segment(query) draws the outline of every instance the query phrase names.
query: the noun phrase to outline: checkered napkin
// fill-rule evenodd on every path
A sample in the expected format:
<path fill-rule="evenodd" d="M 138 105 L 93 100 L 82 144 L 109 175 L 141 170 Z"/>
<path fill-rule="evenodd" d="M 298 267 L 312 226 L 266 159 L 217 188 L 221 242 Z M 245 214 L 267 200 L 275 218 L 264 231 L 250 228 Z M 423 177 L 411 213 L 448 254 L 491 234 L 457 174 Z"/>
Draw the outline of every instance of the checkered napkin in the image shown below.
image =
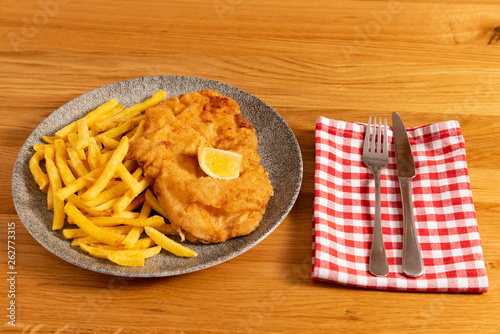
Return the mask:
<path fill-rule="evenodd" d="M 359 287 L 388 290 L 444 292 L 488 292 L 488 282 L 472 197 L 466 161 L 464 141 L 458 122 L 451 121 L 407 129 L 416 167 L 416 176 L 412 179 L 414 216 L 424 264 L 425 274 L 418 278 L 409 278 L 402 273 L 402 224 L 403 214 L 392 134 L 392 130 L 388 128 L 389 150 L 389 165 L 381 172 L 381 214 L 384 237 L 390 272 L 387 277 L 376 277 L 369 273 L 368 266 L 374 219 L 374 179 L 369 169 L 363 164 L 361 156 L 366 124 L 362 124 L 340 121 L 319 117 L 316 124 L 315 143 L 315 181 L 312 279 Z"/>

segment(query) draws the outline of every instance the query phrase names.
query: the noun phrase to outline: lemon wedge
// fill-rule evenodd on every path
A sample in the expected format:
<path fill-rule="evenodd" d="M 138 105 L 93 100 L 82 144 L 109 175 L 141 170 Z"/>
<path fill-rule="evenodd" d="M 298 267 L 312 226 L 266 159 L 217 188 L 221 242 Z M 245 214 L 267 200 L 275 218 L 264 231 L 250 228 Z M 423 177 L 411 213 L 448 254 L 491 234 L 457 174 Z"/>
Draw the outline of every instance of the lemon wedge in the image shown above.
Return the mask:
<path fill-rule="evenodd" d="M 214 178 L 221 179 L 233 179 L 239 177 L 240 168 L 242 159 L 242 155 L 234 152 L 205 147 L 198 147 L 198 161 L 201 168 L 206 174 Z"/>

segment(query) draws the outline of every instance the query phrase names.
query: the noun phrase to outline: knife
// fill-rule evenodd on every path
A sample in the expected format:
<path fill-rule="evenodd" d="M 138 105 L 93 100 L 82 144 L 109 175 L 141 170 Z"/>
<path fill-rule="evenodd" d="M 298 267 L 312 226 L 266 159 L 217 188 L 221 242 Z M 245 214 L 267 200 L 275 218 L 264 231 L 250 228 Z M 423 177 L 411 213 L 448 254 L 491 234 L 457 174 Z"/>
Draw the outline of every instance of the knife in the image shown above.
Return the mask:
<path fill-rule="evenodd" d="M 410 277 L 418 277 L 422 275 L 424 270 L 423 262 L 420 247 L 418 241 L 414 219 L 412 199 L 412 188 L 411 181 L 415 174 L 415 167 L 414 160 L 405 126 L 397 112 L 392 112 L 393 136 L 393 140 L 395 148 L 397 168 L 403 207 L 403 260 L 402 258 L 403 272 Z"/>

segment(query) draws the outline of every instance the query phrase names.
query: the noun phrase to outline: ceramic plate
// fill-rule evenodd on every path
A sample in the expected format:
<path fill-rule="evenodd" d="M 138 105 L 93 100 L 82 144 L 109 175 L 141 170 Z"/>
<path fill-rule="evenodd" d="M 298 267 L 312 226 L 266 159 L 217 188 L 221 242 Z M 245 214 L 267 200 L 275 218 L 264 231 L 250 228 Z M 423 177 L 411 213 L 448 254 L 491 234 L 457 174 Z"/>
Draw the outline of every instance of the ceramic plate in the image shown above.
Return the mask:
<path fill-rule="evenodd" d="M 296 139 L 290 128 L 278 113 L 265 103 L 251 94 L 230 85 L 207 79 L 182 76 L 154 76 L 126 80 L 101 87 L 80 96 L 67 103 L 48 116 L 32 133 L 22 147 L 14 167 L 12 183 L 13 198 L 17 212 L 24 226 L 39 243 L 55 255 L 75 265 L 98 272 L 113 275 L 129 277 L 158 277 L 176 275 L 196 271 L 222 263 L 252 248 L 272 232 L 284 219 L 292 207 L 297 197 L 301 186 L 303 169 L 301 153 Z M 164 90 L 168 97 L 202 90 L 213 89 L 236 100 L 239 104 L 242 114 L 251 122 L 257 133 L 262 164 L 269 175 L 274 191 L 260 226 L 249 235 L 232 239 L 220 244 L 187 244 L 199 254 L 196 258 L 180 258 L 163 251 L 159 255 L 146 260 L 145 267 L 122 267 L 105 260 L 93 258 L 76 247 L 70 247 L 70 241 L 64 239 L 61 231 L 51 231 L 53 213 L 47 210 L 46 197 L 38 188 L 29 170 L 29 160 L 33 153 L 33 144 L 42 143 L 41 137 L 45 135 L 52 135 L 59 129 L 86 114 L 108 100 L 115 98 L 126 107 L 144 101 L 159 90 Z"/>

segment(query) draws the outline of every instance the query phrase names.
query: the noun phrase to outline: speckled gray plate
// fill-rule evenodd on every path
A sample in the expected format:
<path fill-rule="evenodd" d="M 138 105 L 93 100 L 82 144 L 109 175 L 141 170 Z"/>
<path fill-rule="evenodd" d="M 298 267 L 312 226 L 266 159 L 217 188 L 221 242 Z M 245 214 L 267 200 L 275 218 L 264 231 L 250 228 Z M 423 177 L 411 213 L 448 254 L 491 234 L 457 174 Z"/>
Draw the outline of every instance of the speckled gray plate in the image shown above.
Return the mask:
<path fill-rule="evenodd" d="M 156 277 L 176 275 L 195 271 L 213 266 L 228 260 L 250 249 L 271 233 L 284 219 L 292 207 L 298 195 L 302 180 L 303 169 L 301 153 L 297 141 L 289 127 L 279 114 L 258 98 L 240 89 L 223 83 L 201 78 L 181 76 L 155 76 L 127 80 L 111 84 L 94 90 L 80 96 L 67 103 L 48 116 L 33 132 L 22 147 L 14 167 L 12 183 L 13 198 L 17 212 L 24 226 L 39 243 L 55 255 L 73 264 L 94 271 L 113 275 L 131 277 Z M 226 96 L 232 97 L 239 103 L 242 113 L 252 124 L 256 130 L 259 142 L 259 153 L 262 159 L 262 165 L 268 173 L 274 190 L 263 219 L 259 227 L 249 235 L 232 239 L 220 244 L 188 244 L 198 253 L 198 257 L 188 259 L 176 257 L 165 252 L 146 260 L 145 267 L 123 267 L 112 264 L 110 261 L 98 259 L 89 256 L 76 247 L 71 247 L 69 241 L 64 239 L 61 232 L 51 231 L 52 213 L 46 209 L 46 196 L 38 188 L 29 171 L 29 160 L 33 153 L 32 148 L 34 144 L 42 143 L 41 138 L 45 135 L 52 135 L 59 129 L 84 115 L 106 101 L 115 98 L 126 107 L 143 101 L 159 90 L 164 90 L 169 97 L 204 89 L 214 89 Z"/>

